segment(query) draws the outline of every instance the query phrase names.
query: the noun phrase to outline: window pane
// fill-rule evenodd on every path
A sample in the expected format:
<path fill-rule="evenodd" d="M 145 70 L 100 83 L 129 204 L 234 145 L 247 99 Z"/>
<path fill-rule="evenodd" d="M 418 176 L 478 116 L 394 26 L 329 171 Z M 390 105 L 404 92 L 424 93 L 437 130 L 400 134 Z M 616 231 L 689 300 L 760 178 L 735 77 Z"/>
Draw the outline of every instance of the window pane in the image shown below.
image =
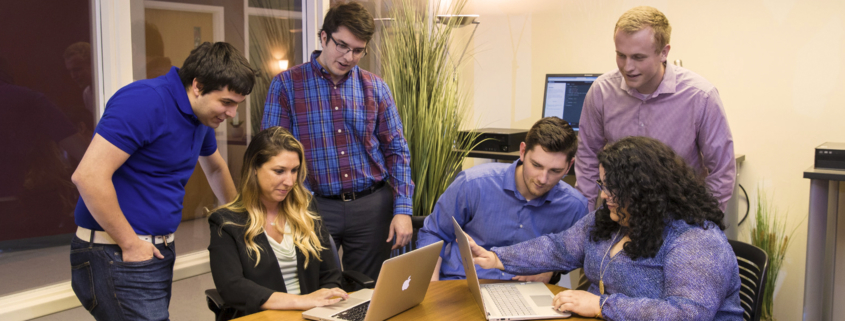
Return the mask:
<path fill-rule="evenodd" d="M 250 97 L 251 120 L 253 133 L 258 133 L 263 113 L 263 109 L 271 80 L 279 73 L 303 62 L 302 27 L 301 15 L 292 18 L 290 12 L 279 12 L 267 10 L 260 15 L 249 15 L 249 59 L 252 66 L 259 71 L 255 87 Z"/>
<path fill-rule="evenodd" d="M 32 0 L 28 1 L 0 1 L 0 43 L 7 44 L 0 47 L 0 95 L 4 114 L 0 122 L 0 193 L 0 296 L 71 279 L 67 251 L 75 228 L 73 213 L 79 195 L 70 178 L 91 139 L 95 122 L 95 88 L 92 84 L 91 22 L 89 0 L 68 0 L 64 1 Z"/>
<path fill-rule="evenodd" d="M 300 12 L 302 11 L 302 0 L 249 0 L 249 7 L 256 8 L 274 9 L 281 10 L 286 10 Z"/>

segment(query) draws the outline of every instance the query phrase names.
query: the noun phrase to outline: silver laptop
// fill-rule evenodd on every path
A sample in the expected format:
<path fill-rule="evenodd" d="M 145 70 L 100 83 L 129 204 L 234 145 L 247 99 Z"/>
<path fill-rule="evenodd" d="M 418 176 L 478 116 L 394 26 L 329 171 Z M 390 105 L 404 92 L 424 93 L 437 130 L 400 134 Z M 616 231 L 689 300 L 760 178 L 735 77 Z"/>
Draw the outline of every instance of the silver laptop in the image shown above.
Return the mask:
<path fill-rule="evenodd" d="M 564 318 L 572 316 L 567 312 L 559 312 L 553 309 L 553 295 L 546 285 L 540 282 L 516 282 L 489 284 L 480 285 L 472 258 L 471 251 L 468 240 L 461 227 L 453 217 L 453 224 L 459 247 L 462 262 L 465 270 L 468 287 L 479 307 L 484 313 L 487 320 L 529 320 L 559 318 Z"/>
<path fill-rule="evenodd" d="M 304 312 L 302 317 L 312 320 L 331 320 L 344 321 L 348 320 L 373 321 L 379 321 L 384 320 L 413 307 L 422 302 L 428 289 L 433 271 L 443 245 L 443 240 L 387 260 L 383 263 L 375 289 L 364 289 L 350 294 L 348 299 L 329 306 L 317 307 Z"/>

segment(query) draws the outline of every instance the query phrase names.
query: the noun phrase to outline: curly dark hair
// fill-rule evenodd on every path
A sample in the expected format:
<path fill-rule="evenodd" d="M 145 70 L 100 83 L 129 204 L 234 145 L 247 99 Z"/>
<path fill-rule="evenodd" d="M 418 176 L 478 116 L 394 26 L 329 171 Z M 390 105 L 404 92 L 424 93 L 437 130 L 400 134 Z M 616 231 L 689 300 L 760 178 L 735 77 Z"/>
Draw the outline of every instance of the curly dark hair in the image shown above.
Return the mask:
<path fill-rule="evenodd" d="M 624 227 L 631 241 L 625 244 L 623 249 L 633 259 L 656 256 L 663 243 L 663 234 L 665 226 L 675 220 L 682 220 L 692 225 L 697 225 L 706 229 L 705 221 L 712 221 L 722 230 L 726 229 L 723 223 L 724 213 L 720 210 L 717 201 L 696 176 L 691 168 L 669 147 L 656 139 L 645 137 L 627 137 L 605 147 L 598 155 L 599 164 L 605 169 L 604 185 L 621 209 L 626 209 L 627 214 L 620 210 L 618 214 L 620 221 L 628 219 L 628 227 Z M 621 225 L 610 218 L 610 212 L 605 203 L 596 212 L 595 225 L 591 233 L 591 241 L 596 242 L 610 238 L 612 234 L 620 229 Z"/>

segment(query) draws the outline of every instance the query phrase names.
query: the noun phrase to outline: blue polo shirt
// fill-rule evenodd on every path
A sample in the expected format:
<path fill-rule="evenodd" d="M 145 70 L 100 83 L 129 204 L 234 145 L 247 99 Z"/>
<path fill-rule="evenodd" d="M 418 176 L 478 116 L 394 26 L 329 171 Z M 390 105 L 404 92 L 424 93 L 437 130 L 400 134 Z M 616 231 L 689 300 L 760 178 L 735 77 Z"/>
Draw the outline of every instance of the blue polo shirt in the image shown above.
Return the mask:
<path fill-rule="evenodd" d="M 119 205 L 126 218 L 137 234 L 151 235 L 162 235 L 175 232 L 181 220 L 182 206 L 186 185 L 196 165 L 199 156 L 209 156 L 216 152 L 217 146 L 213 129 L 200 123 L 193 111 L 185 90 L 178 75 L 178 68 L 174 67 L 165 75 L 154 79 L 136 81 L 118 90 L 108 102 L 104 114 L 97 126 L 95 132 L 114 145 L 130 155 L 126 162 L 116 170 L 112 178 L 116 191 Z M 75 222 L 79 226 L 94 230 L 103 230 L 93 217 L 80 196 L 75 212 Z"/>

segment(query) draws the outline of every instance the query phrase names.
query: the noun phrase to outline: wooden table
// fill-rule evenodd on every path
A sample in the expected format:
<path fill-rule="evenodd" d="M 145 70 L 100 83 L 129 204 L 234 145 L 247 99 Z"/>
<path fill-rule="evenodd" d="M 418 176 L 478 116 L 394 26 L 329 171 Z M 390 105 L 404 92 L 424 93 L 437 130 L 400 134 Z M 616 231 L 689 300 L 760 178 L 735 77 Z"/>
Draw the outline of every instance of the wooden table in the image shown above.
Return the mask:
<path fill-rule="evenodd" d="M 422 303 L 389 319 L 390 320 L 470 320 L 485 321 L 484 317 L 469 291 L 465 280 L 451 280 L 449 281 L 436 281 L 431 283 Z M 302 311 L 265 311 L 236 319 L 240 321 L 279 320 L 305 320 L 302 316 Z M 567 289 L 555 285 L 546 284 L 554 294 Z M 570 318 L 553 320 L 596 320 L 592 318 L 585 318 L 574 315 Z M 481 283 L 494 283 L 497 281 L 487 280 L 481 280 Z"/>

